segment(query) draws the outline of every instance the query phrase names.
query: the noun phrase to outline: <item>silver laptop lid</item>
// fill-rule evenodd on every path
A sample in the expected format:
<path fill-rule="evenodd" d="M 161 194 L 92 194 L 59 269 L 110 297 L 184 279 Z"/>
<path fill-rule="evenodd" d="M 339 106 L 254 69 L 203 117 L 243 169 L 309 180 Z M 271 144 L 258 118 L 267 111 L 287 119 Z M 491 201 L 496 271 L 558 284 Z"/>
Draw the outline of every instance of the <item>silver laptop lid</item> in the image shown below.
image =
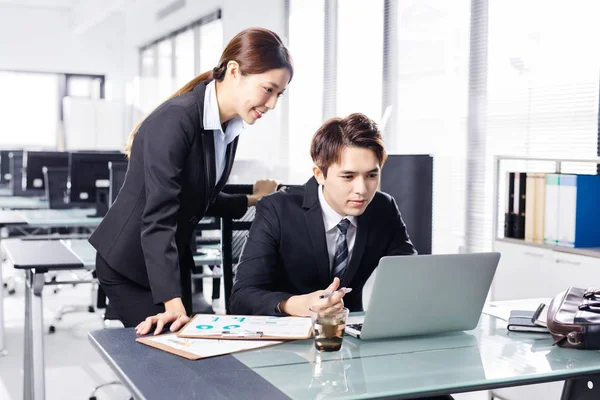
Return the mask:
<path fill-rule="evenodd" d="M 368 308 L 361 332 L 361 339 L 368 339 L 417 335 L 444 332 L 470 330 L 476 327 L 500 258 L 500 252 L 484 253 L 440 255 L 396 256 L 383 257 L 379 263 Z"/>

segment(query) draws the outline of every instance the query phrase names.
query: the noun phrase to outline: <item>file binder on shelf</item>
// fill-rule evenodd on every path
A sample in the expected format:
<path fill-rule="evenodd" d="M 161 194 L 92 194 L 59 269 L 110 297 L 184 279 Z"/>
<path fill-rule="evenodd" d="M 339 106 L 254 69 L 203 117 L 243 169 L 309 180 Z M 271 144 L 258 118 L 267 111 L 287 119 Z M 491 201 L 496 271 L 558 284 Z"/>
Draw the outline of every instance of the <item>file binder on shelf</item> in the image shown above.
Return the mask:
<path fill-rule="evenodd" d="M 517 239 L 525 239 L 525 217 L 526 195 L 526 184 L 527 174 L 519 172 L 515 173 L 514 186 L 514 195 L 513 220 L 513 237 Z"/>
<path fill-rule="evenodd" d="M 552 245 L 558 245 L 558 216 L 560 207 L 559 198 L 560 174 L 546 174 L 545 214 L 544 227 L 544 243 Z"/>
<path fill-rule="evenodd" d="M 534 222 L 533 243 L 544 243 L 545 206 L 546 186 L 546 173 L 534 173 L 535 188 L 534 193 L 535 193 L 534 208 Z"/>
<path fill-rule="evenodd" d="M 514 223 L 513 218 L 514 196 L 515 172 L 506 172 L 506 190 L 505 194 L 507 201 L 505 206 L 504 233 L 504 237 L 509 238 L 514 237 L 513 232 L 513 227 Z"/>
<path fill-rule="evenodd" d="M 600 247 L 600 210 L 598 206 L 600 195 L 600 175 L 573 175 L 565 174 L 560 176 L 559 191 L 559 202 L 557 244 L 561 246 L 575 248 Z"/>
<path fill-rule="evenodd" d="M 535 202 L 537 194 L 536 191 L 536 174 L 532 173 L 526 173 L 526 189 L 525 212 L 525 240 L 529 242 L 534 242 L 535 215 Z"/>

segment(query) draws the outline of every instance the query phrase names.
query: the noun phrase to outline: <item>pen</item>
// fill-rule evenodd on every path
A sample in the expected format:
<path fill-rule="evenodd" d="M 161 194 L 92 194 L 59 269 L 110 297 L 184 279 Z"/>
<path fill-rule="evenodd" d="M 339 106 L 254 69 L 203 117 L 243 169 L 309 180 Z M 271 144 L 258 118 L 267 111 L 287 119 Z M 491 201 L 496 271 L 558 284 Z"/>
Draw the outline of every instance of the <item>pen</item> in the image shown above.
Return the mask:
<path fill-rule="evenodd" d="M 337 291 L 324 293 L 318 297 L 321 299 L 325 299 L 330 297 L 334 294 L 339 291 L 343 291 L 346 294 L 350 293 L 352 290 L 352 288 L 342 288 Z"/>
<path fill-rule="evenodd" d="M 536 310 L 533 315 L 531 319 L 531 322 L 535 324 L 536 321 L 541 314 L 542 311 L 545 306 L 545 304 L 543 303 L 541 303 Z"/>
<path fill-rule="evenodd" d="M 257 331 L 256 332 L 250 331 L 241 332 L 227 331 L 222 331 L 220 336 L 227 337 L 257 337 L 259 338 L 263 336 L 263 332 Z"/>

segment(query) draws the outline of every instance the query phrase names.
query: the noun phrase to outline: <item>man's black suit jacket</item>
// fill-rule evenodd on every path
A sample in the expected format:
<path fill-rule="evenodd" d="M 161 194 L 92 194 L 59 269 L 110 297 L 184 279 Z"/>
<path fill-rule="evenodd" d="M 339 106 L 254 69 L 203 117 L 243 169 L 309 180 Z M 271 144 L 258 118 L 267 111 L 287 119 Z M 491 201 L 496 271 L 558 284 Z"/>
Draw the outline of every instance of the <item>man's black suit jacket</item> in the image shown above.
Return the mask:
<path fill-rule="evenodd" d="M 236 272 L 230 307 L 232 314 L 251 315 L 280 315 L 276 309 L 278 303 L 294 295 L 299 295 L 325 289 L 332 282 L 323 217 L 318 195 L 319 185 L 312 177 L 305 185 L 290 188 L 265 197 L 258 202 L 255 217 Z M 354 290 L 343 298 L 346 306 L 352 311 L 362 311 L 362 291 L 365 283 L 378 264 L 381 257 L 389 255 L 415 255 L 416 251 L 409 238 L 406 228 L 394 199 L 386 193 L 377 192 L 365 211 L 357 220 L 357 233 L 351 258 L 340 285 Z"/>
<path fill-rule="evenodd" d="M 191 313 L 190 270 L 194 263 L 189 244 L 192 233 L 198 222 L 205 215 L 227 215 L 234 218 L 242 217 L 247 209 L 247 197 L 243 195 L 228 195 L 220 192 L 228 179 L 234 159 L 238 138 L 228 145 L 226 152 L 226 166 L 220 181 L 216 183 L 214 132 L 203 128 L 204 100 L 207 82 L 203 82 L 189 92 L 164 103 L 145 119 L 134 139 L 125 181 L 114 203 L 89 240 L 109 266 L 121 274 L 142 286 L 151 289 L 154 302 L 158 304 L 174 297 L 182 297 L 187 309 Z"/>

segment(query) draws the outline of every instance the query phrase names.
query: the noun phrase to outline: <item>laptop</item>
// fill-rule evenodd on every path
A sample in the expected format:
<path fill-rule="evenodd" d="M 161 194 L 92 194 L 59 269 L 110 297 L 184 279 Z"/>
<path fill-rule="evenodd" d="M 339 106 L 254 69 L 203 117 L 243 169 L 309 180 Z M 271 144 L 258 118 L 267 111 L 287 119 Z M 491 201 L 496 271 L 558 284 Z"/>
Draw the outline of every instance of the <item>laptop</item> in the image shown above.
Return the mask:
<path fill-rule="evenodd" d="M 388 256 L 381 258 L 378 266 L 368 309 L 362 317 L 349 317 L 344 331 L 348 334 L 361 339 L 373 339 L 421 335 L 474 329 L 477 325 L 500 258 L 500 252 L 464 254 L 401 256 Z"/>

